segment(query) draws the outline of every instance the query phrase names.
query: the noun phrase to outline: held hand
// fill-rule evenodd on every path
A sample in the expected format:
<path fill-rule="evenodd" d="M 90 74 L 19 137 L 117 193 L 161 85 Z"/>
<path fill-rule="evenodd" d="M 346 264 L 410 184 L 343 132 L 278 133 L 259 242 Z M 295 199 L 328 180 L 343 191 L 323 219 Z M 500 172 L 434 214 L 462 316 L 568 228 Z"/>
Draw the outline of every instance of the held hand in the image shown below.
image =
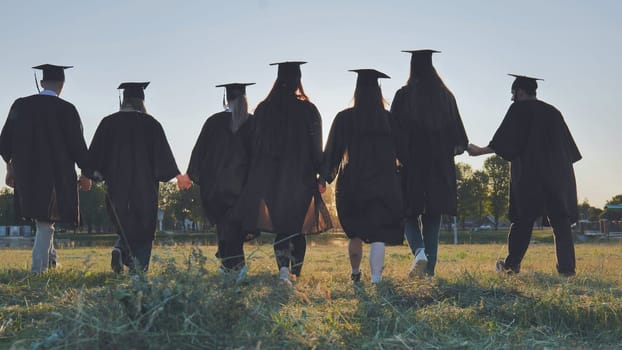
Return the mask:
<path fill-rule="evenodd" d="M 14 184 L 13 169 L 12 161 L 9 161 L 6 165 L 6 174 L 5 181 L 6 185 L 12 188 L 14 188 Z"/>
<path fill-rule="evenodd" d="M 7 173 L 5 179 L 5 184 L 10 187 L 13 188 L 14 188 L 14 179 L 12 175 Z"/>
<path fill-rule="evenodd" d="M 192 182 L 188 175 L 186 174 L 182 175 L 180 174 L 176 176 L 178 188 L 181 190 L 186 190 L 191 188 L 192 186 Z"/>
<path fill-rule="evenodd" d="M 467 151 L 470 156 L 478 156 L 482 154 L 482 148 L 478 146 L 473 144 L 469 144 L 467 147 Z"/>
<path fill-rule="evenodd" d="M 85 176 L 81 175 L 79 179 L 79 186 L 82 191 L 88 191 L 91 189 L 92 185 L 92 180 Z"/>
<path fill-rule="evenodd" d="M 323 181 L 322 183 L 318 183 L 318 192 L 319 190 L 320 194 L 322 194 L 326 192 L 326 185 Z"/>

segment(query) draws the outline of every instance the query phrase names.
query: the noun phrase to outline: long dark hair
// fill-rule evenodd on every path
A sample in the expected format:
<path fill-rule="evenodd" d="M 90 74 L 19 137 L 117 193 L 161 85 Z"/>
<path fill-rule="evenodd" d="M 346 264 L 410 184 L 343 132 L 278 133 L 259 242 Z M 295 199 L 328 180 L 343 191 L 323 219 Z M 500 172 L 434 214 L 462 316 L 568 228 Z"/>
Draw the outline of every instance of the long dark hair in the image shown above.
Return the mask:
<path fill-rule="evenodd" d="M 407 108 L 403 112 L 415 121 L 420 123 L 429 128 L 436 129 L 455 123 L 459 118 L 458 112 L 454 96 L 444 83 L 432 65 L 420 67 L 420 66 L 411 65 L 411 73 L 405 88 L 407 96 L 407 102 L 405 106 L 398 106 L 398 108 Z"/>
<path fill-rule="evenodd" d="M 387 103 L 383 97 L 380 85 L 375 81 L 372 83 L 365 83 L 361 84 L 357 82 L 353 98 L 353 111 L 357 114 L 356 131 L 361 132 L 372 130 L 384 132 L 389 130 L 386 107 Z"/>
<path fill-rule="evenodd" d="M 295 114 L 298 109 L 297 105 L 302 102 L 310 103 L 308 96 L 305 93 L 302 85 L 300 76 L 287 76 L 283 77 L 277 77 L 272 89 L 266 98 L 260 103 L 255 111 L 256 121 L 256 130 L 254 138 L 254 147 L 260 152 L 265 152 L 269 154 L 280 154 L 285 151 L 283 145 L 285 137 L 290 131 L 288 125 L 291 125 L 289 119 Z"/>
<path fill-rule="evenodd" d="M 296 97 L 296 99 L 304 101 L 309 101 L 308 97 L 304 91 L 300 77 L 295 78 L 291 77 L 286 78 L 277 78 L 271 90 L 268 95 L 264 100 L 264 102 L 269 101 L 278 96 L 290 96 L 292 95 Z M 291 88 L 296 87 L 293 89 Z"/>

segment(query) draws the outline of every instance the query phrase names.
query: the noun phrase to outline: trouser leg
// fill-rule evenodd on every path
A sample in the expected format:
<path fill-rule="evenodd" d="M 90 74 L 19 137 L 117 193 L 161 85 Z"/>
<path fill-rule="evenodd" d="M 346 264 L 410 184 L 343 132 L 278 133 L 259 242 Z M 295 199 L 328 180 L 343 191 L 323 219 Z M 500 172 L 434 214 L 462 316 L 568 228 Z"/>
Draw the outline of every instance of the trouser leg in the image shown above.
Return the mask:
<path fill-rule="evenodd" d="M 131 253 L 133 254 L 134 260 L 138 265 L 133 268 L 133 270 L 140 269 L 144 272 L 148 271 L 152 249 L 153 241 L 144 241 L 146 242 L 131 243 Z M 132 270 L 132 267 L 129 268 Z"/>
<path fill-rule="evenodd" d="M 31 271 L 35 273 L 40 273 L 45 271 L 48 269 L 50 262 L 50 252 L 53 248 L 54 223 L 45 221 L 35 220 L 36 226 L 36 230 L 35 239 L 32 252 L 32 256 Z M 56 257 L 56 253 L 54 250 L 54 260 Z"/>
<path fill-rule="evenodd" d="M 238 270 L 245 265 L 245 261 L 243 249 L 243 242 L 240 240 L 219 240 L 219 247 L 220 255 L 222 266 L 228 269 Z"/>
<path fill-rule="evenodd" d="M 121 252 L 122 261 L 123 265 L 127 266 L 129 267 L 132 263 L 132 258 L 130 254 L 128 245 L 125 240 L 120 234 L 113 247 L 119 249 Z"/>
<path fill-rule="evenodd" d="M 408 218 L 405 224 L 405 230 L 404 234 L 413 255 L 416 255 L 418 249 L 424 248 L 424 243 L 420 225 L 419 218 Z"/>
<path fill-rule="evenodd" d="M 531 218 L 529 219 L 512 222 L 508 236 L 508 255 L 505 260 L 505 268 L 511 269 L 516 272 L 520 272 L 520 265 L 528 248 L 531 239 L 535 218 Z"/>
<path fill-rule="evenodd" d="M 433 276 L 435 272 L 435 268 L 437 259 L 439 240 L 439 235 L 441 219 L 441 215 L 437 214 L 423 214 L 421 217 L 422 227 L 422 231 L 425 253 L 428 260 L 426 271 L 428 275 Z"/>
<path fill-rule="evenodd" d="M 574 245 L 570 222 L 569 219 L 551 218 L 551 226 L 552 224 L 555 240 L 555 245 L 557 260 L 557 271 L 561 274 L 574 275 L 576 268 L 576 262 Z"/>
<path fill-rule="evenodd" d="M 273 245 L 277 264 L 278 268 L 280 269 L 284 267 L 288 269 L 290 268 L 291 256 L 290 238 L 291 234 L 277 234 Z"/>
<path fill-rule="evenodd" d="M 291 239 L 292 245 L 291 273 L 300 278 L 301 271 L 303 266 L 304 260 L 306 253 L 306 236 L 303 234 L 297 234 Z"/>

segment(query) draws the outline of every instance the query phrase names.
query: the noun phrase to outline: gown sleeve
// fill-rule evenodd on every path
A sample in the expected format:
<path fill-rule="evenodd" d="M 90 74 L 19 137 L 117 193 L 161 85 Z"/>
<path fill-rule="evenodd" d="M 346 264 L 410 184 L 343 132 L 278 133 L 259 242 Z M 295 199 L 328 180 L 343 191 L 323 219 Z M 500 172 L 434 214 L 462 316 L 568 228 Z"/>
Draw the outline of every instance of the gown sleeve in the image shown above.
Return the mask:
<path fill-rule="evenodd" d="M 346 147 L 344 133 L 343 117 L 340 112 L 335 118 L 331 127 L 327 141 L 326 148 L 324 152 L 323 161 L 320 173 L 321 178 L 330 183 L 332 183 L 337 175 L 345 152 Z"/>
<path fill-rule="evenodd" d="M 515 103 L 510 106 L 510 107 L 505 116 L 504 119 L 494 135 L 488 146 L 498 155 L 508 161 L 511 161 L 520 155 L 525 146 L 529 130 L 529 118 L 521 112 L 521 107 Z"/>
<path fill-rule="evenodd" d="M 166 182 L 172 179 L 180 173 L 175 160 L 171 149 L 167 140 L 163 129 L 161 125 L 157 122 L 154 132 L 154 154 L 154 160 L 155 178 L 161 182 Z"/>

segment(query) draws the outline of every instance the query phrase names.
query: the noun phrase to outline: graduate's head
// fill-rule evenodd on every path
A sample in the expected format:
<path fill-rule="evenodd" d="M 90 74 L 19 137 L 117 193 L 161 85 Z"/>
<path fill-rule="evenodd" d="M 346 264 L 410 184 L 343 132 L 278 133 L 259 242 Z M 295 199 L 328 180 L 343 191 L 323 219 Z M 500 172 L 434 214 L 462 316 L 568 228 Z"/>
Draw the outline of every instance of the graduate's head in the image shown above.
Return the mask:
<path fill-rule="evenodd" d="M 354 108 L 367 106 L 378 107 L 384 109 L 386 102 L 383 97 L 382 94 L 378 79 L 383 78 L 389 79 L 389 76 L 379 71 L 372 69 L 357 69 L 355 70 L 349 70 L 358 74 L 356 84 L 354 95 Z"/>
<path fill-rule="evenodd" d="M 286 61 L 288 62 L 272 63 L 269 65 L 278 65 L 277 78 L 271 91 L 268 98 L 278 91 L 279 92 L 294 94 L 298 98 L 302 100 L 308 100 L 301 83 L 301 72 L 300 65 L 307 63 L 303 61 Z"/>
<path fill-rule="evenodd" d="M 419 50 L 404 50 L 401 52 L 409 53 L 411 54 L 410 69 L 410 76 L 407 84 L 412 84 L 415 78 L 427 77 L 432 75 L 436 75 L 436 72 L 432 63 L 432 55 L 435 53 L 440 53 L 440 51 L 428 49 L 423 49 Z"/>
<path fill-rule="evenodd" d="M 228 84 L 215 85 L 217 87 L 225 87 L 225 96 L 223 96 L 223 107 L 232 113 L 232 117 L 231 130 L 235 132 L 245 122 L 248 117 L 248 103 L 246 97 L 246 87 L 256 83 L 232 83 Z"/>
<path fill-rule="evenodd" d="M 239 98 L 245 99 L 246 95 L 246 86 L 254 85 L 256 83 L 231 83 L 225 84 L 216 85 L 216 87 L 225 87 L 225 92 L 223 98 L 223 105 L 225 108 L 235 100 Z"/>
<path fill-rule="evenodd" d="M 63 66 L 47 64 L 37 66 L 31 68 L 35 69 L 42 70 L 43 74 L 42 78 L 40 82 L 41 86 L 45 89 L 55 91 L 59 96 L 64 85 L 65 77 L 64 70 L 74 67 L 72 66 Z"/>
<path fill-rule="evenodd" d="M 146 109 L 144 103 L 145 96 L 144 91 L 151 82 L 124 82 L 119 85 L 118 88 L 123 90 L 123 100 L 121 104 L 121 108 L 134 109 L 142 112 L 146 112 Z"/>
<path fill-rule="evenodd" d="M 511 87 L 512 101 L 520 101 L 528 99 L 532 99 L 536 97 L 536 91 L 538 86 L 537 81 L 542 79 L 513 74 L 508 75 L 515 77 L 515 79 Z"/>

